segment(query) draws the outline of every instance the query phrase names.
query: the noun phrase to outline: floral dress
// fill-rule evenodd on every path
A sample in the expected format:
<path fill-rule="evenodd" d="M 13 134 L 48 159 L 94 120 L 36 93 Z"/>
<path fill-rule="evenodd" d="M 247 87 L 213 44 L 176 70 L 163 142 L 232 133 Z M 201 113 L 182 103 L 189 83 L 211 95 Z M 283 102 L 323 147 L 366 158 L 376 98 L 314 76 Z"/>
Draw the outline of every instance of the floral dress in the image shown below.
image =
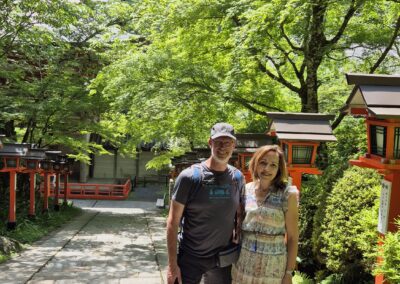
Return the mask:
<path fill-rule="evenodd" d="M 294 193 L 298 195 L 297 187 L 289 186 L 284 190 L 276 191 L 271 187 L 263 203 L 258 205 L 256 200 L 254 183 L 248 183 L 242 196 L 245 209 L 245 217 L 242 224 L 242 246 L 240 256 L 236 264 L 232 269 L 232 283 L 241 284 L 281 284 L 281 282 L 286 270 L 287 254 L 287 250 L 285 242 L 285 213 L 288 208 L 288 199 L 289 193 Z"/>

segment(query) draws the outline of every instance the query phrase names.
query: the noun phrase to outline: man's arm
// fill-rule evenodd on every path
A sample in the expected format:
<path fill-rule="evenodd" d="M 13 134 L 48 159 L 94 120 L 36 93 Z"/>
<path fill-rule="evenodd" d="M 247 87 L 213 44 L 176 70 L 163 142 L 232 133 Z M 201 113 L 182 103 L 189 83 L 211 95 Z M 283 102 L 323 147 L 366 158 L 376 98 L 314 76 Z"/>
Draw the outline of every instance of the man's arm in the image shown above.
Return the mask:
<path fill-rule="evenodd" d="M 181 273 L 177 263 L 177 237 L 178 229 L 180 222 L 184 209 L 184 205 L 173 200 L 171 200 L 170 208 L 168 217 L 167 222 L 167 237 L 168 259 L 168 269 L 167 280 L 168 284 L 174 284 L 176 279 L 178 279 L 178 283 L 182 284 Z"/>

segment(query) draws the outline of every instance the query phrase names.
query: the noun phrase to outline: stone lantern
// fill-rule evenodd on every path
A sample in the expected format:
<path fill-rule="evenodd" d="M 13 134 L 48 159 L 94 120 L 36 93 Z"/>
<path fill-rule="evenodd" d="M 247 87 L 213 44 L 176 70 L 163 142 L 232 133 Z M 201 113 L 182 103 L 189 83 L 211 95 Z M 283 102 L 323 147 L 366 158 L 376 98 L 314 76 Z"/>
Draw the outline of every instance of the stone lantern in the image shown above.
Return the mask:
<path fill-rule="evenodd" d="M 395 221 L 400 215 L 400 169 L 400 75 L 346 74 L 346 78 L 349 85 L 354 85 L 353 90 L 347 101 L 345 107 L 341 110 L 345 113 L 356 116 L 364 116 L 366 121 L 367 129 L 367 143 L 368 147 L 367 154 L 357 160 L 349 161 L 353 165 L 375 169 L 384 176 L 382 184 L 378 222 L 378 230 L 382 237 L 388 232 L 392 232 L 396 231 Z M 377 275 L 374 283 L 384 283 L 383 275 Z"/>
<path fill-rule="evenodd" d="M 329 115 L 309 113 L 290 113 L 268 112 L 267 116 L 272 119 L 272 123 L 269 134 L 278 138 L 282 149 L 285 155 L 289 175 L 292 179 L 292 182 L 300 191 L 302 174 L 323 174 L 316 166 L 315 162 L 317 154 L 317 149 L 321 142 L 329 142 L 336 141 L 329 123 L 335 116 Z"/>

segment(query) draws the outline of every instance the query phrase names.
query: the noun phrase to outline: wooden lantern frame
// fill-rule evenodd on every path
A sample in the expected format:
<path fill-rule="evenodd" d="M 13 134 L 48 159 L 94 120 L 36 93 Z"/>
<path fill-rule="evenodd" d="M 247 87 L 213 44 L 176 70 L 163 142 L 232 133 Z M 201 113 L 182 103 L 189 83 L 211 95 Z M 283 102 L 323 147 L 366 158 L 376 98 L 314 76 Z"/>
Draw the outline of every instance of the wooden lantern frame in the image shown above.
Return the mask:
<path fill-rule="evenodd" d="M 383 214 L 386 217 L 379 220 L 379 224 L 384 224 L 380 229 L 381 240 L 377 243 L 381 246 L 386 230 L 394 233 L 397 229 L 394 220 L 400 216 L 400 204 L 396 201 L 400 200 L 400 157 L 396 158 L 394 153 L 395 145 L 395 129 L 400 127 L 400 75 L 351 74 L 346 74 L 346 78 L 349 85 L 355 85 L 345 105 L 342 109 L 342 113 L 366 117 L 368 151 L 366 155 L 355 160 L 348 161 L 353 165 L 361 167 L 376 169 L 383 177 L 383 184 L 391 184 L 390 198 L 381 204 L 387 204 L 382 208 L 386 207 L 387 213 Z M 372 152 L 372 145 L 371 128 L 374 126 L 381 126 L 386 128 L 386 136 L 385 155 L 379 155 Z M 387 283 L 382 275 L 375 276 L 375 284 Z M 377 262 L 381 262 L 382 258 L 378 257 Z M 397 145 L 400 147 L 400 137 Z"/>
<path fill-rule="evenodd" d="M 336 138 L 332 135 L 332 130 L 329 124 L 329 120 L 333 120 L 334 116 L 321 114 L 297 113 L 286 113 L 268 112 L 267 115 L 272 121 L 271 127 L 269 132 L 271 136 L 276 136 L 279 140 L 280 145 L 285 154 L 285 158 L 287 163 L 288 174 L 292 179 L 292 184 L 295 185 L 300 191 L 302 176 L 304 174 L 322 174 L 322 171 L 317 168 L 315 164 L 318 148 L 321 142 L 327 142 L 336 141 Z M 294 154 L 293 149 L 297 146 L 312 147 L 310 159 L 308 163 L 295 163 Z"/>

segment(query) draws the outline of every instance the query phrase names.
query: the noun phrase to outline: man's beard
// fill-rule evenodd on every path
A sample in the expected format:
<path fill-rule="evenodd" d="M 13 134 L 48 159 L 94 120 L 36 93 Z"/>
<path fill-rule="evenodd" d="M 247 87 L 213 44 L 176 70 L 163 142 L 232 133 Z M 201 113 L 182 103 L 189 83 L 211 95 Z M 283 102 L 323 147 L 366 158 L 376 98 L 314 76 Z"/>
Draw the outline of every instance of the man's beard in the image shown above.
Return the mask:
<path fill-rule="evenodd" d="M 212 158 L 217 162 L 223 164 L 227 164 L 232 155 L 232 153 L 230 153 L 226 158 L 222 158 L 224 159 L 218 157 L 214 151 L 215 150 L 210 151 L 212 152 L 211 155 L 212 153 Z"/>

